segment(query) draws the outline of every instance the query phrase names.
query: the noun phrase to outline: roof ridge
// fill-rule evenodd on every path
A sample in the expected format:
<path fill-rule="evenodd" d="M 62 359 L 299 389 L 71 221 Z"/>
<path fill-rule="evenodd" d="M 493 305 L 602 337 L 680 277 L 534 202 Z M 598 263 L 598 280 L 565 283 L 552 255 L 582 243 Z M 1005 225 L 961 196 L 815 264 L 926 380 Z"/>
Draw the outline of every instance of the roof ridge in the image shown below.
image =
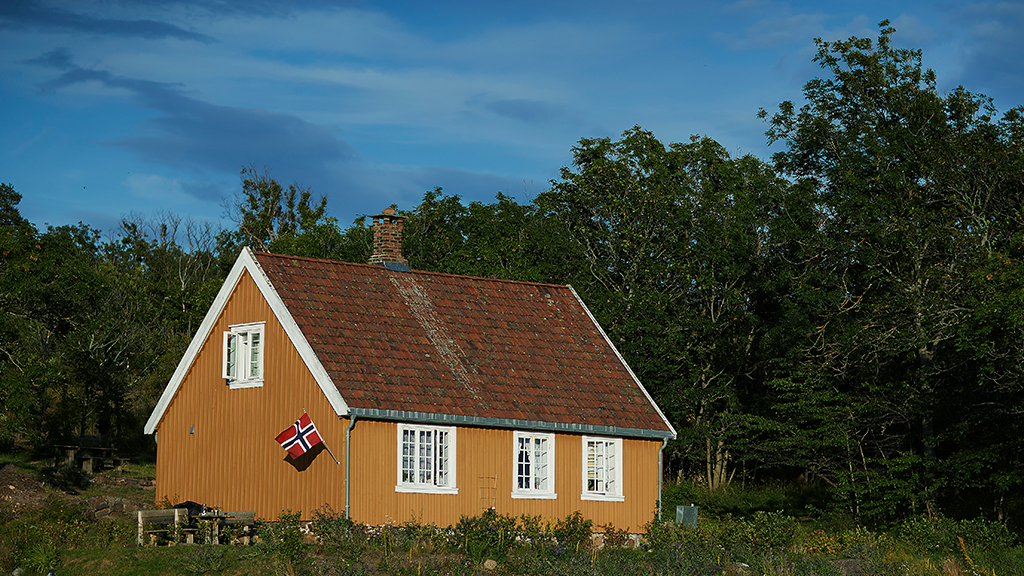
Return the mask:
<path fill-rule="evenodd" d="M 410 273 L 415 274 L 479 280 L 485 280 L 506 283 L 526 285 L 551 287 L 556 288 L 565 288 L 569 286 L 568 284 L 561 284 L 508 279 L 439 272 L 416 269 L 410 269 L 410 272 L 400 272 L 406 275 Z M 333 264 L 338 264 L 347 265 L 377 269 L 383 269 L 378 265 L 372 264 L 351 262 L 321 258 L 254 251 L 254 255 L 259 256 L 268 256 L 277 258 L 296 259 Z"/>

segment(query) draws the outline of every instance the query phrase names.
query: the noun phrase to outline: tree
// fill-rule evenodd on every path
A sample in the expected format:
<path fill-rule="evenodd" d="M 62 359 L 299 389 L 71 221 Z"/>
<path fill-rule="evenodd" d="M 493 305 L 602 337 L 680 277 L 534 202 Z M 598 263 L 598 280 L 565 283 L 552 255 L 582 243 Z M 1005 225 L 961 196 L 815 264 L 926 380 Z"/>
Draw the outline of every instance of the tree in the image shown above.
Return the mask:
<path fill-rule="evenodd" d="M 259 251 L 280 253 L 321 258 L 332 258 L 342 241 L 342 235 L 335 219 L 326 215 L 327 198 L 322 196 L 313 204 L 312 191 L 293 184 L 286 189 L 270 176 L 270 171 L 266 168 L 260 173 L 254 165 L 241 169 L 242 192 L 225 205 L 225 211 L 228 218 L 236 222 L 238 241 Z M 234 243 L 226 238 L 223 243 L 228 246 Z"/>
<path fill-rule="evenodd" d="M 711 488 L 725 487 L 736 470 L 735 444 L 760 424 L 743 404 L 745 391 L 764 368 L 759 348 L 765 329 L 754 304 L 763 292 L 761 269 L 775 230 L 773 219 L 785 213 L 786 187 L 767 165 L 750 156 L 733 160 L 715 140 L 693 137 L 689 143 L 662 144 L 651 133 L 634 126 L 619 139 L 582 139 L 574 149 L 574 167 L 562 169 L 561 178 L 536 202 L 552 218 L 564 222 L 583 262 L 573 281 L 611 337 L 680 431 L 680 440 L 672 446 L 681 474 L 701 478 Z"/>
<path fill-rule="evenodd" d="M 946 409 L 947 403 L 971 395 L 964 385 L 965 351 L 977 344 L 963 332 L 979 309 L 970 307 L 977 271 L 991 265 L 1004 239 L 999 223 L 1013 222 L 1020 215 L 1020 147 L 1012 144 L 1022 125 L 1016 112 L 995 123 L 992 101 L 959 88 L 945 96 L 938 94 L 934 72 L 922 68 L 920 51 L 893 48 L 891 37 L 895 30 L 884 21 L 877 41 L 858 38 L 834 42 L 817 41 L 816 61 L 829 73 L 804 86 L 805 105 L 797 111 L 791 102 L 783 102 L 776 114 L 759 113 L 769 121 L 768 140 L 785 142 L 785 149 L 772 157 L 782 172 L 812 189 L 823 216 L 818 259 L 808 263 L 808 274 L 825 282 L 818 290 L 829 297 L 818 301 L 819 328 L 806 342 L 804 359 L 813 366 L 797 377 L 811 390 L 830 387 L 817 378 L 828 377 L 848 405 L 866 404 L 866 409 L 851 412 L 844 436 L 863 438 L 841 470 L 831 470 L 834 476 L 848 479 L 845 487 L 852 499 L 871 501 L 879 518 L 893 517 L 901 509 L 934 511 L 937 494 L 953 480 L 940 474 L 945 429 L 960 418 Z M 869 497 L 873 488 L 886 484 L 890 498 Z"/>
<path fill-rule="evenodd" d="M 404 213 L 407 218 L 404 230 L 403 252 L 413 268 L 474 276 L 538 282 L 565 283 L 573 273 L 575 259 L 568 244 L 564 226 L 559 220 L 548 217 L 533 205 L 521 205 L 502 193 L 497 194 L 494 203 L 473 202 L 465 206 L 458 195 L 445 195 L 441 187 L 425 193 L 422 202 L 412 211 Z"/>
<path fill-rule="evenodd" d="M 18 207 L 21 197 L 10 184 L 0 184 L 0 442 L 6 443 L 16 436 L 25 432 L 29 424 L 28 415 L 31 407 L 30 382 L 25 359 L 20 352 L 23 336 L 28 320 L 26 312 L 21 305 L 19 295 L 22 287 L 23 271 L 37 256 L 33 251 L 36 233 L 35 228 L 21 216 Z"/>

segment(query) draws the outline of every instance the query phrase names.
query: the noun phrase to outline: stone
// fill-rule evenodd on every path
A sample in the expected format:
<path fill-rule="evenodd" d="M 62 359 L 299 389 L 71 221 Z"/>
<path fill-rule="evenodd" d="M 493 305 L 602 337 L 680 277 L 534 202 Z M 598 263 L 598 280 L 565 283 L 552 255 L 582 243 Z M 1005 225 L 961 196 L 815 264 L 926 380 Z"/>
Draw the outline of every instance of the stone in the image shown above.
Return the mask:
<path fill-rule="evenodd" d="M 486 570 L 491 571 L 495 570 L 497 566 L 497 562 L 492 559 L 488 559 L 484 561 L 483 566 Z"/>

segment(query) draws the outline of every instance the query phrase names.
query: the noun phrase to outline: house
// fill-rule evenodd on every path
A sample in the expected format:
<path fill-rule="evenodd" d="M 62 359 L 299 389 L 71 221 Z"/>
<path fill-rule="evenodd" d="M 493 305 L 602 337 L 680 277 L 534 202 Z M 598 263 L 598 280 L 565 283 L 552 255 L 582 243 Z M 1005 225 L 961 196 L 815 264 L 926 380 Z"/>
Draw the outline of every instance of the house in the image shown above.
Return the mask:
<path fill-rule="evenodd" d="M 562 518 L 578 510 L 596 523 L 637 530 L 653 518 L 660 497 L 661 455 L 666 442 L 677 434 L 571 287 L 412 271 L 401 254 L 402 217 L 389 210 L 374 217 L 374 251 L 369 265 L 242 251 L 144 428 L 157 438 L 157 500 L 194 501 L 227 509 L 254 509 L 260 518 L 276 518 L 282 510 L 302 510 L 305 518 L 325 504 L 367 525 L 414 520 L 447 526 L 492 507 L 504 514 Z M 274 438 L 307 413 L 324 441 L 298 458 L 291 458 Z"/>

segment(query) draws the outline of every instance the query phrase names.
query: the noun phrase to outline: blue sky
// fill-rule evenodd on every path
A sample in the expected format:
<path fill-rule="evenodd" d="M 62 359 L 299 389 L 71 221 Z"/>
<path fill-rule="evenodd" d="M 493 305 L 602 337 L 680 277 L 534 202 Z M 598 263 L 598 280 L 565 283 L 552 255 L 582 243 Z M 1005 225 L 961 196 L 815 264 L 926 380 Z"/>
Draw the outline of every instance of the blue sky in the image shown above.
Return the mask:
<path fill-rule="evenodd" d="M 244 165 L 267 166 L 282 184 L 296 183 L 328 198 L 328 210 L 343 226 L 394 203 L 411 210 L 426 191 L 438 186 L 469 201 L 491 202 L 499 191 L 525 202 L 545 189 L 571 159 L 571 147 L 582 137 L 615 137 L 637 124 L 664 141 L 686 141 L 692 133 L 719 140 L 734 155 L 770 156 L 757 108 L 772 110 L 783 100 L 799 100 L 802 85 L 820 72 L 813 62 L 814 38 L 876 37 L 879 20 L 893 20 L 896 46 L 923 49 L 925 65 L 935 70 L 942 91 L 960 85 L 993 98 L 1000 112 L 1024 103 L 1024 2 L 785 2 L 746 0 L 730 3 L 590 0 L 586 2 L 419 2 L 222 0 L 202 2 L 165 0 L 99 1 L 3 0 L 0 4 L 0 179 L 22 193 L 21 213 L 40 226 L 82 222 L 108 231 L 124 217 L 166 211 L 194 220 L 221 222 L 224 200 L 239 191 L 239 172 Z"/>

